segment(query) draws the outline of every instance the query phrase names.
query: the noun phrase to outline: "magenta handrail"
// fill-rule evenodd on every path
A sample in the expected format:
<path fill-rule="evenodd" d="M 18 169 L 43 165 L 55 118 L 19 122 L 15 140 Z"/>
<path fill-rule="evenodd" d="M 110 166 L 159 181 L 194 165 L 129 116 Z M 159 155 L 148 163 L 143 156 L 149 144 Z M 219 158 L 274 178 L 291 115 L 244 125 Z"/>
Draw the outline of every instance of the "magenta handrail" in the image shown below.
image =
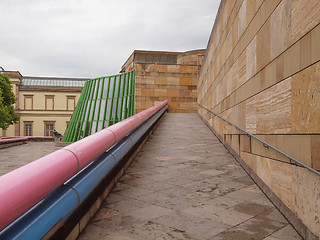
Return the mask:
<path fill-rule="evenodd" d="M 0 177 L 0 231 L 25 212 L 37 203 L 47 195 L 83 168 L 129 133 L 167 104 L 169 101 L 164 101 L 135 115 L 109 127 L 72 144 L 56 151 Z"/>

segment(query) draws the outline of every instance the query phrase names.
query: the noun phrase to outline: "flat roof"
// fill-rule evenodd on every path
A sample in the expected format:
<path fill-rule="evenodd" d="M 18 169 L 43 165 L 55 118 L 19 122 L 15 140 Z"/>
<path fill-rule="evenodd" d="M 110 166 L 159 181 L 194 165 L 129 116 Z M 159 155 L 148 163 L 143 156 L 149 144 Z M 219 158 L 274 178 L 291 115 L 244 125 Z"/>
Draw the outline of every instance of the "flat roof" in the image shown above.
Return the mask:
<path fill-rule="evenodd" d="M 21 81 L 21 86 L 31 86 L 50 87 L 59 87 L 78 88 L 83 88 L 86 81 L 91 79 L 77 78 L 65 78 L 47 77 L 23 77 Z"/>

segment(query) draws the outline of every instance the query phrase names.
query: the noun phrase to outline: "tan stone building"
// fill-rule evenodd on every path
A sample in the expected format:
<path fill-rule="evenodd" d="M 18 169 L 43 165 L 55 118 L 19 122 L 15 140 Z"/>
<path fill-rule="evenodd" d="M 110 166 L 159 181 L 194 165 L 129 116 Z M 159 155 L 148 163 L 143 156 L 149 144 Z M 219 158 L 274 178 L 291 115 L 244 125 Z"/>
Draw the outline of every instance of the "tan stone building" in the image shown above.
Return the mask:
<path fill-rule="evenodd" d="M 243 129 L 270 144 L 308 166 L 320 171 L 320 43 L 320 5 L 318 0 L 305 1 L 301 0 L 292 1 L 280 0 L 248 1 L 237 0 L 237 1 L 222 0 L 210 38 L 199 76 L 198 91 L 198 102 L 202 105 Z M 252 138 L 203 108 L 199 108 L 199 113 L 207 123 L 230 148 L 239 159 L 241 158 L 250 174 L 257 177 L 261 183 L 261 188 L 274 193 L 275 199 L 279 199 L 283 202 L 276 205 L 286 214 L 288 209 L 306 225 L 313 234 L 320 238 L 320 178 L 313 172 L 294 165 L 288 158 L 264 144 Z M 295 219 L 290 215 L 284 215 L 289 219 Z"/>
<path fill-rule="evenodd" d="M 136 113 L 137 113 L 154 105 L 161 101 L 168 100 L 170 112 L 196 112 L 197 106 L 197 91 L 198 73 L 202 63 L 202 60 L 205 50 L 197 50 L 185 52 L 172 52 L 150 51 L 145 51 L 135 50 L 122 67 L 121 72 L 125 72 L 131 67 L 135 69 L 135 95 Z"/>
<path fill-rule="evenodd" d="M 79 97 L 84 84 L 89 79 L 67 78 L 32 77 L 25 77 L 16 71 L 6 71 L 2 74 L 9 76 L 13 84 L 13 91 L 16 97 L 15 111 L 20 115 L 20 121 L 16 124 L 11 126 L 6 130 L 0 129 L 0 136 L 52 136 L 52 132 L 55 128 L 59 133 L 64 134 L 69 121 Z"/>
<path fill-rule="evenodd" d="M 198 50 L 183 52 L 140 51 L 136 50 L 131 55 L 123 66 L 121 72 L 127 71 L 131 67 L 135 69 L 135 107 L 136 113 L 152 106 L 163 100 L 169 100 L 170 112 L 196 112 L 197 106 L 197 91 L 198 73 L 202 63 L 202 60 L 205 50 Z M 6 130 L 0 130 L 0 136 L 52 136 L 52 132 L 55 128 L 59 133 L 64 134 L 85 82 L 90 79 L 66 78 L 32 77 L 27 77 L 23 76 L 17 71 L 4 71 L 3 74 L 9 76 L 13 84 L 13 91 L 16 97 L 15 111 L 20 115 L 20 121 L 16 124 L 11 126 Z"/>

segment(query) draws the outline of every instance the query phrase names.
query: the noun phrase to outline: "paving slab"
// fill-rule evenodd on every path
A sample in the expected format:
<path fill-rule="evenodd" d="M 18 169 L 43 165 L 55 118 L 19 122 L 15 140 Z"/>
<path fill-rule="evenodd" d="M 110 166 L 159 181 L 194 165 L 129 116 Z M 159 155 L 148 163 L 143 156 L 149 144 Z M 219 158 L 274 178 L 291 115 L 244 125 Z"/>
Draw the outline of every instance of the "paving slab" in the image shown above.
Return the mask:
<path fill-rule="evenodd" d="M 37 159 L 57 150 L 61 148 L 56 146 L 54 142 L 27 142 L 26 144 L 10 147 L 11 148 L 0 149 L 0 176 L 15 169 L 25 165 Z"/>
<path fill-rule="evenodd" d="M 299 235 L 262 192 L 226 149 L 196 114 L 190 114 L 168 113 L 107 198 L 103 203 L 101 208 L 80 236 L 79 240 L 90 239 L 196 239 L 200 240 L 209 239 L 268 239 L 272 240 L 301 239 Z"/>

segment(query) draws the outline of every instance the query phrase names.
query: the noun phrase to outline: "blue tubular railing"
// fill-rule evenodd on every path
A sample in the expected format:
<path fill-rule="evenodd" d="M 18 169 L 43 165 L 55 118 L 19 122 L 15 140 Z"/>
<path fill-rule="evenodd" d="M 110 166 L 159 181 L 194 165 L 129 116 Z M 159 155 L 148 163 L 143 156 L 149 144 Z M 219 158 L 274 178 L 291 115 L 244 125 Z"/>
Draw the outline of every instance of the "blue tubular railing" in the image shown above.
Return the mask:
<path fill-rule="evenodd" d="M 230 125 L 234 126 L 237 130 L 239 130 L 243 132 L 250 137 L 262 143 L 264 147 L 270 148 L 283 155 L 289 159 L 290 163 L 295 165 L 303 167 L 314 173 L 319 176 L 320 176 L 320 172 L 314 169 L 302 162 L 298 160 L 284 152 L 271 145 L 268 143 L 257 137 L 245 130 L 233 123 L 224 118 L 218 114 L 203 106 L 198 103 L 198 106 L 204 109 L 210 113 L 216 116 L 226 122 Z"/>
<path fill-rule="evenodd" d="M 108 176 L 121 160 L 135 145 L 141 138 L 154 124 L 164 113 L 167 109 L 169 105 L 165 105 L 151 117 L 125 138 L 106 152 L 101 155 L 84 169 L 62 185 L 40 202 L 3 230 L 0 233 L 0 239 L 40 239 L 48 235 L 52 229 L 56 229 L 63 225 L 68 219 L 81 205 L 100 183 L 104 179 Z"/>

